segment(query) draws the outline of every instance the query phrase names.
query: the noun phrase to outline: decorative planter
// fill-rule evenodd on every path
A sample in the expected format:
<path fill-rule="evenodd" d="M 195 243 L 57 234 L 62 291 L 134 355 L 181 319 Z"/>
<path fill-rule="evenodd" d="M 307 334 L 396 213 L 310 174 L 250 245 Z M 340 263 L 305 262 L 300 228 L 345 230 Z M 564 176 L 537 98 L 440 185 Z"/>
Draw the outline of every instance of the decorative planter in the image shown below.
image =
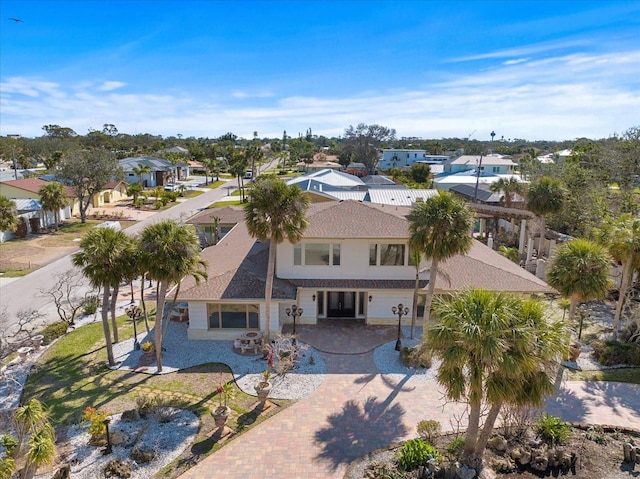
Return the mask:
<path fill-rule="evenodd" d="M 230 408 L 226 406 L 218 406 L 212 413 L 216 427 L 220 429 L 224 427 L 229 417 L 230 413 Z"/>
<path fill-rule="evenodd" d="M 265 403 L 270 392 L 272 388 L 272 384 L 267 381 L 262 381 L 257 384 L 254 387 L 260 403 L 264 404 Z"/>
<path fill-rule="evenodd" d="M 43 340 L 44 340 L 44 335 L 35 335 L 30 338 L 31 344 L 37 351 L 41 348 Z"/>

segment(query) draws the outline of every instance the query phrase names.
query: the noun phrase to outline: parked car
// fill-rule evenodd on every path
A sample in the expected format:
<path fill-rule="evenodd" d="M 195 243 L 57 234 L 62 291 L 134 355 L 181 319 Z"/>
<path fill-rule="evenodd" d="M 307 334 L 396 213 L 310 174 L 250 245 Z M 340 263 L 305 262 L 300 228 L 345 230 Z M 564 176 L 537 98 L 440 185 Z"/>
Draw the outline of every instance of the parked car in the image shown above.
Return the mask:
<path fill-rule="evenodd" d="M 168 191 L 170 192 L 177 191 L 178 187 L 178 185 L 174 184 L 168 184 L 164 186 L 164 191 Z"/>

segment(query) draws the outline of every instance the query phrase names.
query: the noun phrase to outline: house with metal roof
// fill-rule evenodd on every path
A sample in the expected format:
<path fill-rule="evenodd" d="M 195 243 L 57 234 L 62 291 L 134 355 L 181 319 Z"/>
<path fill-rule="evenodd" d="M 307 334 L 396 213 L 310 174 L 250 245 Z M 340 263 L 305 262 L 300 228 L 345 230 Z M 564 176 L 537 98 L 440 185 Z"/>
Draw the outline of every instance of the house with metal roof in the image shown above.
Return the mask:
<path fill-rule="evenodd" d="M 119 160 L 119 165 L 123 169 L 127 183 L 131 184 L 136 183 L 142 183 L 144 187 L 150 187 L 163 186 L 167 184 L 172 180 L 180 180 L 189 177 L 189 166 L 187 162 L 175 164 L 168 160 L 160 158 L 145 156 L 138 157 L 130 157 Z M 139 175 L 140 168 L 144 168 L 148 168 L 148 172 L 143 173 Z"/>
<path fill-rule="evenodd" d="M 279 332 L 290 319 L 285 310 L 295 304 L 304 310 L 299 322 L 309 324 L 339 318 L 364 324 L 394 324 L 398 321 L 391 312 L 391 307 L 400 303 L 411 305 L 418 270 L 420 304 L 424 304 L 424 297 L 430 274 L 428 261 L 415 266 L 409 253 L 409 207 L 393 206 L 357 201 L 331 201 L 312 204 L 307 213 L 308 226 L 300 242 L 292 244 L 285 241 L 277 246 L 275 274 L 270 323 L 273 332 Z M 207 281 L 196 283 L 193 278 L 184 278 L 177 299 L 189 304 L 189 339 L 233 338 L 250 331 L 264 330 L 265 292 L 269 242 L 258 241 L 249 235 L 241 207 L 227 207 L 219 210 L 205 210 L 188 221 L 200 230 L 211 226 L 214 216 L 228 228 L 217 244 L 204 248 L 202 256 L 209 264 Z M 552 292 L 546 283 L 481 243 L 475 240 L 467 255 L 459 255 L 441 264 L 444 280 L 437 281 L 436 290 L 439 295 L 473 287 L 527 294 Z M 417 314 L 421 317 L 423 307 L 419 307 Z M 411 321 L 411 312 L 404 320 Z"/>

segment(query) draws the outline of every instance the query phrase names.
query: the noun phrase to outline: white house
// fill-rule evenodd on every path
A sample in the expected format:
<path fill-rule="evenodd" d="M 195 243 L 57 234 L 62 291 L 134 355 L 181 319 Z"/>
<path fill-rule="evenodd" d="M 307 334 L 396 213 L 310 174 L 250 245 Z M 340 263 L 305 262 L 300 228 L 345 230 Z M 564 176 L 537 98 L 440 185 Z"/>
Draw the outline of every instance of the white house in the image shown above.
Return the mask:
<path fill-rule="evenodd" d="M 412 149 L 383 149 L 382 156 L 378 163 L 378 170 L 387 170 L 393 168 L 409 168 L 415 163 L 441 164 L 445 161 L 449 159 L 449 156 L 443 155 L 430 155 L 426 150 Z"/>
<path fill-rule="evenodd" d="M 408 245 L 408 207 L 388 206 L 356 201 L 328 201 L 311 205 L 307 214 L 308 226 L 301 241 L 295 244 L 285 242 L 278 245 L 270 322 L 273 333 L 280 331 L 284 323 L 292 321 L 284 311 L 294 303 L 305 310 L 299 321 L 308 324 L 339 318 L 366 324 L 395 324 L 397 320 L 390 309 L 399 302 L 411 306 L 415 283 L 416 267 L 411 261 Z M 217 210 L 205 210 L 188 221 L 200 228 L 210 225 L 214 215 L 220 224 L 233 225 L 217 245 L 205 248 L 201 256 L 209 263 L 208 280 L 197 285 L 192 278 L 184 278 L 178 297 L 179 301 L 188 303 L 190 321 L 188 333 L 190 339 L 233 338 L 244 332 L 264 329 L 265 302 L 264 298 L 269 242 L 257 241 L 249 236 L 240 207 L 229 207 Z M 441 265 L 444 279 L 437 281 L 436 292 L 443 293 L 474 287 L 525 294 L 550 292 L 551 288 L 544 282 L 479 242 L 475 241 L 468 255 L 454 257 Z M 421 264 L 419 284 L 422 298 L 429 278 L 428 264 Z M 404 320 L 411 321 L 411 312 Z"/>
<path fill-rule="evenodd" d="M 168 160 L 153 157 L 143 156 L 138 157 L 130 157 L 119 160 L 119 165 L 124 170 L 126 182 L 130 184 L 137 183 L 141 183 L 146 187 L 165 186 L 171 179 L 180 180 L 189 177 L 189 167 L 188 163 L 182 163 L 174 164 Z M 139 177 L 137 172 L 141 167 L 148 167 L 149 173 L 142 173 Z"/>

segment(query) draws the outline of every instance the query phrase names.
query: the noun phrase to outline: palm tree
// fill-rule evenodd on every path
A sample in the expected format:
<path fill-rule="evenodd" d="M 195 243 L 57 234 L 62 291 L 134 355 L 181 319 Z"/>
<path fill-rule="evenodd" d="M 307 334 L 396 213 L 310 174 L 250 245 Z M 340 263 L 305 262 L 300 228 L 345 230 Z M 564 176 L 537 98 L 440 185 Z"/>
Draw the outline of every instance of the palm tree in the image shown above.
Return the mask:
<path fill-rule="evenodd" d="M 52 462 L 55 456 L 55 433 L 42 404 L 36 399 L 31 399 L 29 402 L 17 409 L 13 418 L 15 437 L 7 434 L 2 435 L 1 441 L 5 450 L 6 456 L 0 460 L 0 478 L 10 478 L 18 465 L 23 465 L 19 475 L 20 479 L 32 479 L 39 467 Z"/>
<path fill-rule="evenodd" d="M 7 231 L 15 231 L 18 225 L 18 218 L 16 205 L 14 201 L 3 195 L 0 195 L 0 232 Z"/>
<path fill-rule="evenodd" d="M 134 183 L 134 184 L 129 185 L 127 189 L 126 194 L 133 197 L 133 206 L 137 206 L 138 200 L 140 194 L 143 190 L 142 186 L 138 183 Z"/>
<path fill-rule="evenodd" d="M 270 240 L 268 265 L 265 289 L 265 338 L 267 345 L 269 342 L 271 306 L 277 244 L 282 243 L 285 239 L 292 243 L 299 242 L 307 226 L 306 211 L 309 205 L 308 199 L 297 186 L 290 186 L 274 176 L 267 175 L 257 178 L 251 190 L 251 198 L 245 207 L 245 217 L 248 230 L 250 235 L 262 241 Z"/>
<path fill-rule="evenodd" d="M 546 215 L 561 212 L 563 206 L 565 194 L 565 189 L 562 182 L 558 179 L 549 177 L 542 177 L 530 184 L 527 194 L 527 209 L 541 217 L 539 253 L 542 254 L 546 230 Z"/>
<path fill-rule="evenodd" d="M 157 295 L 155 333 L 155 339 L 157 366 L 158 372 L 162 372 L 163 321 L 165 316 L 165 300 L 170 284 L 177 284 L 179 289 L 180 281 L 186 276 L 193 276 L 197 282 L 207 278 L 206 268 L 208 264 L 200 258 L 201 249 L 195 229 L 192 225 L 182 225 L 173 220 L 164 220 L 145 227 L 140 235 L 140 246 L 142 253 L 142 263 L 144 268 L 148 273 L 148 277 L 157 281 Z"/>
<path fill-rule="evenodd" d="M 499 292 L 480 290 L 468 290 L 456 294 L 451 298 L 438 297 L 434 304 L 434 315 L 436 322 L 429 330 L 427 346 L 442 360 L 437 377 L 439 384 L 443 386 L 450 401 L 466 400 L 469 405 L 469 415 L 462 462 L 474 468 L 481 467 L 483 453 L 497 417 L 503 405 L 540 405 L 545 397 L 554 391 L 552 368 L 566 347 L 563 322 L 549 322 L 540 303 Z M 480 427 L 482 405 L 487 403 L 490 407 L 484 426 Z"/>
<path fill-rule="evenodd" d="M 60 215 L 58 211 L 68 205 L 68 200 L 66 196 L 66 191 L 64 186 L 60 183 L 52 181 L 42 186 L 38 192 L 42 206 L 45 211 L 52 211 L 54 214 L 54 227 L 57 232 L 58 229 Z"/>
<path fill-rule="evenodd" d="M 604 297 L 612 286 L 611 281 L 609 277 L 611 258 L 603 246 L 589 240 L 581 239 L 574 239 L 563 244 L 556 249 L 555 253 L 551 259 L 546 272 L 548 284 L 557 290 L 564 296 L 570 299 L 569 318 L 570 323 L 574 318 L 579 301 L 586 301 Z"/>
<path fill-rule="evenodd" d="M 622 277 L 619 292 L 619 296 L 614 317 L 613 332 L 614 338 L 617 339 L 620 320 L 629 289 L 633 278 L 634 270 L 640 269 L 640 217 L 634 216 L 630 214 L 625 214 L 614 221 L 607 221 L 604 226 L 600 234 L 600 241 L 607 246 L 612 257 L 622 264 Z"/>
<path fill-rule="evenodd" d="M 144 300 L 144 272 L 142 262 L 142 256 L 138 240 L 131 237 L 127 248 L 123 250 L 120 263 L 121 269 L 121 279 L 129 283 L 131 296 L 131 302 L 135 303 L 134 291 L 132 282 L 141 276 L 141 283 L 140 300 L 142 308 L 144 312 L 144 318 L 147 334 L 150 333 Z"/>
<path fill-rule="evenodd" d="M 244 202 L 245 196 L 244 189 L 244 185 L 243 178 L 247 168 L 247 163 L 243 156 L 231 164 L 229 171 L 232 175 L 236 177 L 238 182 L 238 188 L 240 192 L 242 201 Z"/>
<path fill-rule="evenodd" d="M 408 216 L 410 234 L 409 245 L 412 250 L 419 251 L 427 260 L 431 260 L 430 277 L 425 300 L 424 322 L 425 328 L 429 321 L 431 304 L 432 304 L 439 263 L 458 254 L 465 254 L 470 250 L 473 240 L 469 234 L 471 228 L 472 214 L 466 204 L 452 193 L 441 190 L 438 195 L 431 197 L 427 201 L 415 204 Z"/>
<path fill-rule="evenodd" d="M 92 286 L 103 290 L 102 307 L 102 319 L 107 351 L 108 365 L 115 366 L 108 320 L 108 307 L 111 287 L 120 281 L 122 276 L 121 267 L 123 252 L 129 247 L 130 239 L 123 231 L 117 231 L 111 228 L 97 228 L 89 231 L 80 243 L 80 250 L 71 257 L 74 265 L 82 269 L 84 276 L 88 278 Z M 112 325 L 114 329 L 114 341 L 118 342 L 117 326 L 114 313 L 112 316 Z"/>
<path fill-rule="evenodd" d="M 508 209 L 512 207 L 513 197 L 514 194 L 522 194 L 524 190 L 523 184 L 518 181 L 515 177 L 510 177 L 509 179 L 501 178 L 497 181 L 491 184 L 490 189 L 491 191 L 496 193 L 503 192 L 505 196 L 503 196 L 505 205 Z"/>
<path fill-rule="evenodd" d="M 138 178 L 138 184 L 142 185 L 143 181 L 143 175 L 148 174 L 150 174 L 151 170 L 150 166 L 146 165 L 137 165 L 139 166 L 134 166 L 132 169 L 134 173 Z"/>

